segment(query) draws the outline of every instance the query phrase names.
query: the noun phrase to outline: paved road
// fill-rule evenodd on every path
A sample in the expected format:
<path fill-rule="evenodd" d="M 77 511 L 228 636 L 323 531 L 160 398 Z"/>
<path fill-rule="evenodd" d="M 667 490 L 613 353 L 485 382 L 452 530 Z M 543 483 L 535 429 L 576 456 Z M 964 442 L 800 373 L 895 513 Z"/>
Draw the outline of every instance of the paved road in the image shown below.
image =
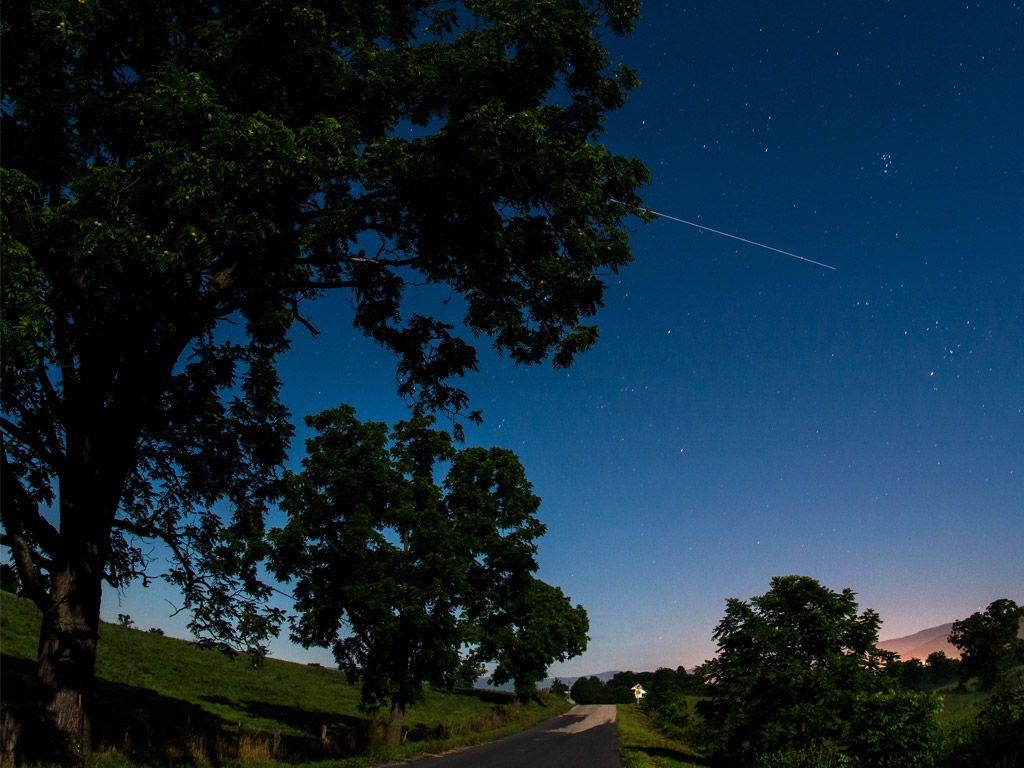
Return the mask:
<path fill-rule="evenodd" d="M 620 768 L 615 721 L 616 710 L 614 705 L 590 705 L 575 707 L 564 715 L 534 728 L 495 742 L 454 752 L 437 758 L 421 759 L 401 765 L 405 768 Z"/>

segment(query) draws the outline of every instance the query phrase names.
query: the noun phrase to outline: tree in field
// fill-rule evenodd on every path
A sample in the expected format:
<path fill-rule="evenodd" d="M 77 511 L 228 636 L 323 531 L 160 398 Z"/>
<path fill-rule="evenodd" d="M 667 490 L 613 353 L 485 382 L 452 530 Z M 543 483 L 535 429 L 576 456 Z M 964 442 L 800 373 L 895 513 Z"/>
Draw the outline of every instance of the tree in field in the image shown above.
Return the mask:
<path fill-rule="evenodd" d="M 704 667 L 711 699 L 697 704 L 711 733 L 715 750 L 728 764 L 749 764 L 763 754 L 835 749 L 874 766 L 918 765 L 926 758 L 938 705 L 930 695 L 896 692 L 882 669 L 894 655 L 876 648 L 880 617 L 871 609 L 859 613 L 854 593 L 847 588 L 838 594 L 806 576 L 773 577 L 769 592 L 748 601 L 729 599 L 725 615 L 714 632 L 719 655 Z"/>
<path fill-rule="evenodd" d="M 341 407 L 306 420 L 318 433 L 308 441 L 301 473 L 285 473 L 282 507 L 290 517 L 285 527 L 274 534 L 277 546 L 271 561 L 279 578 L 293 581 L 298 616 L 292 637 L 303 645 L 328 647 L 351 680 L 361 682 L 363 708 L 373 711 L 389 703 L 388 744 L 399 744 L 406 707 L 420 697 L 424 683 L 451 688 L 465 664 L 460 651 L 475 638 L 467 608 L 487 601 L 492 590 L 522 602 L 515 586 L 538 591 L 531 581 L 537 539 L 545 530 L 535 516 L 539 504 L 516 456 L 505 449 L 453 448 L 449 434 L 431 429 L 432 419 L 419 415 L 389 431 L 385 424 L 358 421 L 350 407 Z M 521 638 L 526 659 L 549 652 L 547 645 L 533 651 L 528 643 L 544 643 L 546 638 Z M 442 485 L 435 481 L 441 464 L 450 464 Z M 488 653 L 518 655 L 498 644 Z"/>
<path fill-rule="evenodd" d="M 1003 673 L 1014 664 L 1024 661 L 1024 639 L 1020 638 L 1021 624 L 1024 619 L 1024 607 L 1009 599 L 1000 599 L 991 603 L 984 612 L 977 612 L 965 619 L 954 622 L 948 638 L 949 642 L 961 651 L 960 680 L 962 685 L 972 677 L 979 677 L 984 688 L 991 688 Z"/>
<path fill-rule="evenodd" d="M 568 365 L 597 338 L 587 320 L 601 305 L 605 274 L 631 260 L 622 217 L 641 211 L 636 193 L 647 172 L 637 161 L 613 155 L 597 143 L 606 113 L 621 106 L 636 77 L 611 63 L 599 35 L 628 32 L 637 14 L 638 0 L 473 0 L 195 2 L 39 0 L 6 6 L 3 25 L 2 156 L 2 537 L 26 594 L 43 610 L 38 669 L 46 720 L 69 739 L 90 732 L 102 581 L 122 587 L 146 571 L 153 540 L 164 543 L 175 563 L 168 577 L 182 588 L 196 635 L 257 648 L 280 616 L 260 606 L 266 591 L 254 563 L 278 468 L 292 434 L 274 366 L 295 321 L 315 330 L 301 314 L 304 303 L 334 289 L 349 294 L 355 328 L 397 355 L 398 392 L 427 406 L 466 413 L 467 398 L 451 381 L 477 366 L 476 352 L 445 319 L 409 312 L 402 299 L 409 283 L 442 284 L 464 299 L 461 323 L 517 362 Z"/>
<path fill-rule="evenodd" d="M 565 661 L 584 652 L 588 641 L 589 620 L 585 609 L 580 605 L 573 606 L 571 600 L 560 589 L 532 577 L 523 587 L 515 581 L 504 584 L 492 581 L 490 587 L 480 591 L 486 596 L 482 606 L 470 614 L 473 625 L 473 639 L 481 658 L 495 661 L 496 665 L 491 675 L 491 682 L 497 686 L 513 681 L 517 698 L 524 703 L 536 694 L 536 683 L 545 677 L 549 666 L 556 661 Z"/>

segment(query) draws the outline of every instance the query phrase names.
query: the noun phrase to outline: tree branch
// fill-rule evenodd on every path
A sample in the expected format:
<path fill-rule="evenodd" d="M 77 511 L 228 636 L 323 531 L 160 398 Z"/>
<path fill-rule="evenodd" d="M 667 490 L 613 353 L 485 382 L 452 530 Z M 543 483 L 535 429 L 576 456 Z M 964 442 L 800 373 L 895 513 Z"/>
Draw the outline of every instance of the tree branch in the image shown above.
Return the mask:
<path fill-rule="evenodd" d="M 300 257 L 293 262 L 298 265 L 332 265 L 340 263 L 349 264 L 366 264 L 384 267 L 399 267 L 410 266 L 418 262 L 421 257 L 417 256 L 400 259 L 372 258 L 351 256 L 353 257 Z"/>
<path fill-rule="evenodd" d="M 34 563 L 34 553 L 24 536 L 20 534 L 8 534 L 5 538 L 4 545 L 9 547 L 23 588 L 39 609 L 45 612 L 50 610 L 57 604 L 48 592 Z"/>
<path fill-rule="evenodd" d="M 172 551 L 176 559 L 186 572 L 190 580 L 195 580 L 195 575 L 187 556 L 182 550 L 180 541 L 176 535 L 162 530 L 153 524 L 141 524 L 128 520 L 117 518 L 112 522 L 112 528 L 128 533 L 141 538 L 150 538 L 162 540 Z"/>
<path fill-rule="evenodd" d="M 10 535 L 31 535 L 33 540 L 48 554 L 52 556 L 57 553 L 60 536 L 56 528 L 39 513 L 37 505 L 25 488 L 10 462 L 4 449 L 2 459 L 2 486 L 0 486 L 0 513 L 4 527 Z"/>
<path fill-rule="evenodd" d="M 307 329 L 314 338 L 320 335 L 320 331 L 308 320 L 301 315 L 299 311 L 298 302 L 296 299 L 292 299 L 291 302 L 293 317 Z"/>
<path fill-rule="evenodd" d="M 154 526 L 144 526 L 131 521 L 117 518 L 113 521 L 112 528 L 123 531 L 142 538 L 164 538 L 160 531 Z"/>
<path fill-rule="evenodd" d="M 322 280 L 320 281 L 307 281 L 300 283 L 296 283 L 293 287 L 298 288 L 328 289 L 345 288 L 355 288 L 359 286 L 355 281 L 335 280 Z"/>
<path fill-rule="evenodd" d="M 10 549 L 19 577 L 28 595 L 42 611 L 49 611 L 56 605 L 39 574 L 37 562 L 47 561 L 34 549 L 25 531 L 25 521 L 37 518 L 52 530 L 54 529 L 39 516 L 34 504 L 7 459 L 6 451 L 3 451 L 2 498 L 0 505 L 0 519 L 7 533 L 2 543 Z"/>
<path fill-rule="evenodd" d="M 54 386 L 46 370 L 46 365 L 43 361 L 45 358 L 40 353 L 39 376 L 40 384 L 47 401 L 55 417 L 55 421 L 59 421 L 60 417 L 60 409 L 61 401 L 57 394 Z"/>
<path fill-rule="evenodd" d="M 48 557 L 41 553 L 30 548 L 30 556 L 34 565 L 38 568 L 43 568 L 49 571 L 53 566 L 53 561 Z M 0 546 L 5 546 L 12 550 L 17 544 L 13 537 L 5 533 L 0 533 Z"/>
<path fill-rule="evenodd" d="M 53 446 L 48 446 L 38 433 L 32 433 L 5 417 L 0 417 L 0 427 L 19 440 L 32 448 L 40 458 L 44 459 L 52 468 L 60 463 L 61 458 Z"/>

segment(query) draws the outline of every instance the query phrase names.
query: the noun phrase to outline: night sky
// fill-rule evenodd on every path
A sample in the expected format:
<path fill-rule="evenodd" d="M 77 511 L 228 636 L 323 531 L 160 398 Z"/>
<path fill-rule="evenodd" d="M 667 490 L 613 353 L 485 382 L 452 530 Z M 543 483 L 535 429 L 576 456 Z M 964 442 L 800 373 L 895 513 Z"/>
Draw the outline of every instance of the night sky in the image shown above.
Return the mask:
<path fill-rule="evenodd" d="M 590 611 L 591 641 L 586 655 L 551 670 L 562 675 L 697 664 L 713 654 L 712 632 L 728 598 L 762 594 L 773 575 L 808 574 L 835 589 L 850 587 L 884 618 L 882 637 L 899 636 L 968 615 L 1002 596 L 1024 602 L 1024 6 L 1019 3 L 681 3 L 649 1 L 632 37 L 607 41 L 615 56 L 639 70 L 642 86 L 609 122 L 604 140 L 617 153 L 639 156 L 654 173 L 643 197 L 651 209 L 736 234 L 837 267 L 834 271 L 662 219 L 631 227 L 635 262 L 609 281 L 599 344 L 568 371 L 517 367 L 484 351 L 480 373 L 465 380 L 474 407 L 484 410 L 484 426 L 467 425 L 467 444 L 508 446 L 519 454 L 538 493 L 549 532 L 541 543 L 539 577 L 558 585 Z M 315 341 L 300 331 L 282 366 L 286 400 L 296 419 L 342 402 L 352 403 L 362 419 L 397 421 L 409 413 L 394 391 L 394 360 L 350 330 L 349 300 L 341 295 L 311 306 L 308 313 L 324 333 Z M 106 599 L 105 617 L 129 611 L 140 625 L 176 627 L 153 589 Z M 310 657 L 281 640 L 271 653 L 296 660 Z M 301 459 L 301 429 L 292 455 Z"/>

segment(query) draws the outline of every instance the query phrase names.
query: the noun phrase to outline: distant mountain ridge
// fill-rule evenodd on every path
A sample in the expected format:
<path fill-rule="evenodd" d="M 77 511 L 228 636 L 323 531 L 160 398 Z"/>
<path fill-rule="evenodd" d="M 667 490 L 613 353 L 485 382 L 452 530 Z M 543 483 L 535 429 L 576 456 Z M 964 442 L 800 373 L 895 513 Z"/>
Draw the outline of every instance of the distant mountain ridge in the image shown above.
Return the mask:
<path fill-rule="evenodd" d="M 878 647 L 898 654 L 902 660 L 918 659 L 923 661 L 933 652 L 940 651 L 950 658 L 960 659 L 960 652 L 956 647 L 949 643 L 947 639 L 954 622 L 944 624 L 925 629 L 907 636 L 879 641 Z"/>
<path fill-rule="evenodd" d="M 879 648 L 897 653 L 902 660 L 918 659 L 924 661 L 930 653 L 940 651 L 950 658 L 959 659 L 961 655 L 959 649 L 949 643 L 947 638 L 953 626 L 952 622 L 922 630 L 907 636 L 886 640 L 882 640 L 877 643 Z M 1021 620 L 1018 636 L 1024 639 L 1024 619 Z"/>

